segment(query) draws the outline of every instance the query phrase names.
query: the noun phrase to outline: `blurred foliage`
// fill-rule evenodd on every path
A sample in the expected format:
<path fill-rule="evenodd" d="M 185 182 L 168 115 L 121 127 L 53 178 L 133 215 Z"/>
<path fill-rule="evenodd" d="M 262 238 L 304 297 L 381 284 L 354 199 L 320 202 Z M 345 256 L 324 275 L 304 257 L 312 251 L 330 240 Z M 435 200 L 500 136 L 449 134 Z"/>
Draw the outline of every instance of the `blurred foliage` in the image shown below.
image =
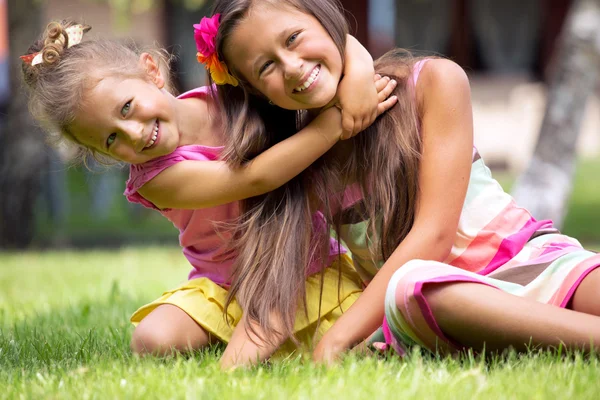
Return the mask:
<path fill-rule="evenodd" d="M 101 3 L 108 3 L 111 8 L 120 13 L 128 14 L 130 15 L 147 11 L 153 7 L 161 4 L 162 0 L 84 0 L 87 1 Z M 172 3 L 183 4 L 184 7 L 192 11 L 200 9 L 206 2 L 206 0 L 166 0 Z"/>
<path fill-rule="evenodd" d="M 103 218 L 99 218 L 92 209 L 93 187 L 98 184 L 95 179 L 107 171 L 91 175 L 80 168 L 68 168 L 66 172 L 67 187 L 65 189 L 69 195 L 68 208 L 64 220 L 57 224 L 50 216 L 43 198 L 40 198 L 36 212 L 37 226 L 33 246 L 39 248 L 50 248 L 55 246 L 90 247 L 106 247 L 137 244 L 178 244 L 178 230 L 158 212 L 136 205 L 129 204 L 122 194 L 128 170 L 111 169 L 118 183 L 107 206 L 109 210 Z M 588 158 L 579 160 L 563 232 L 581 241 L 584 245 L 596 251 L 600 250 L 600 185 L 595 184 L 600 166 L 600 158 Z M 494 171 L 493 175 L 508 192 L 514 182 L 515 174 L 508 171 Z"/>
<path fill-rule="evenodd" d="M 108 4 L 114 14 L 117 25 L 121 27 L 127 26 L 133 16 L 139 14 L 146 12 L 156 6 L 160 6 L 162 2 L 161 0 L 83 0 L 85 1 Z M 206 4 L 207 0 L 166 0 L 169 2 L 177 4 L 182 4 L 187 9 L 191 11 L 196 11 Z"/>

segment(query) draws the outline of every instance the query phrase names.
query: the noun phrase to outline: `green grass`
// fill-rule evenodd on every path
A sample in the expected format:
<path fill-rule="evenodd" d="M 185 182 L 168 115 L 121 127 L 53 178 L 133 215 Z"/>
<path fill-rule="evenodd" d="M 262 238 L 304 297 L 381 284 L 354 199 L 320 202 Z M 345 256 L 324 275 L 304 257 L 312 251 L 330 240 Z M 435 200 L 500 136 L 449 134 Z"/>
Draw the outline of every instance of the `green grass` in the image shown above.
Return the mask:
<path fill-rule="evenodd" d="M 466 355 L 453 359 L 437 359 L 416 351 L 405 360 L 349 357 L 340 365 L 329 369 L 315 365 L 298 357 L 275 364 L 227 373 L 219 371 L 217 362 L 222 348 L 215 347 L 191 356 L 160 359 L 133 357 L 128 348 L 132 328 L 128 321 L 129 316 L 137 307 L 150 301 L 186 278 L 189 266 L 178 247 L 155 247 L 151 248 L 127 248 L 113 251 L 0 253 L 0 398 L 72 398 L 76 399 L 133 398 L 201 398 L 205 399 L 282 398 L 338 398 L 345 399 L 386 398 L 485 399 L 507 398 L 530 399 L 560 398 L 595 399 L 600 391 L 600 359 L 596 356 L 586 358 L 576 355 L 563 356 L 547 352 L 535 352 L 525 355 L 509 354 L 492 360 Z M 172 226 L 157 213 L 146 213 L 134 219 L 121 198 L 115 202 L 107 219 L 99 222 L 90 215 L 87 206 L 90 200 L 83 174 L 78 170 L 69 170 L 71 208 L 62 233 L 72 242 L 88 244 L 97 241 L 145 240 L 163 238 L 176 242 L 177 235 Z M 596 182 L 600 165 L 600 159 L 580 162 L 563 231 L 579 239 L 592 249 L 600 250 L 600 188 Z M 41 213 L 39 219 L 36 243 L 49 242 L 58 232 Z M 507 190 L 514 180 L 513 176 L 494 173 Z"/>
<path fill-rule="evenodd" d="M 135 309 L 184 279 L 189 268 L 178 247 L 162 248 L 132 248 L 113 251 L 28 253 L 0 254 L 0 398 L 51 398 L 70 399 L 138 398 L 217 399 L 294 398 L 371 399 L 375 398 L 442 399 L 472 398 L 477 399 L 546 399 L 563 398 L 596 399 L 600 388 L 600 359 L 595 356 L 586 358 L 576 355 L 565 356 L 544 352 L 519 356 L 514 354 L 486 361 L 468 354 L 455 359 L 438 359 L 414 352 L 406 360 L 348 357 L 341 365 L 327 369 L 298 358 L 252 369 L 225 373 L 219 371 L 217 363 L 221 348 L 216 347 L 189 357 L 175 357 L 162 360 L 149 358 L 141 359 L 131 355 L 128 348 L 131 331 L 127 318 Z"/>
<path fill-rule="evenodd" d="M 573 189 L 569 203 L 569 208 L 566 217 L 563 231 L 583 242 L 600 242 L 600 158 L 589 160 L 581 161 L 578 166 Z M 597 246 L 596 250 L 600 250 Z"/>

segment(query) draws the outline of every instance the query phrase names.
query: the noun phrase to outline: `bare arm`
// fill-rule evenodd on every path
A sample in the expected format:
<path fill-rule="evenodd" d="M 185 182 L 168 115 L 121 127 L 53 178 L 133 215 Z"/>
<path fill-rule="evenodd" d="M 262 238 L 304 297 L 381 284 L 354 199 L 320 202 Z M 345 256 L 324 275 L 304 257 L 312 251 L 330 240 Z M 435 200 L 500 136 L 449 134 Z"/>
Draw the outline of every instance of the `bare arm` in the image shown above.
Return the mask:
<path fill-rule="evenodd" d="M 171 208 L 194 209 L 211 207 L 263 194 L 278 188 L 300 173 L 330 149 L 339 139 L 342 131 L 340 111 L 333 106 L 323 112 L 305 128 L 291 137 L 271 147 L 240 168 L 233 168 L 223 161 L 184 161 L 167 168 L 139 189 L 140 194 L 159 208 Z M 375 84 L 378 92 L 378 100 L 377 113 L 381 114 L 395 104 L 396 96 L 389 97 L 395 86 L 395 82 L 380 78 Z"/>
<path fill-rule="evenodd" d="M 256 157 L 243 167 L 233 168 L 223 161 L 183 161 L 166 169 L 139 189 L 140 194 L 160 208 L 182 208 L 193 209 L 210 207 L 263 194 L 275 189 L 288 181 L 301 172 L 333 146 L 339 139 L 341 132 L 340 111 L 334 108 L 330 108 L 322 113 L 308 126 L 297 134 L 277 144 Z"/>
<path fill-rule="evenodd" d="M 422 259 L 443 261 L 449 254 L 456 232 L 469 181 L 473 140 L 472 115 L 468 79 L 460 67 L 448 60 L 429 60 L 423 69 L 416 91 L 422 93 L 423 104 L 422 119 L 423 154 L 419 179 L 421 187 L 420 197 L 413 227 L 407 236 L 385 263 L 360 297 L 326 334 L 315 350 L 314 358 L 321 361 L 333 361 L 340 352 L 365 338 L 381 325 L 384 314 L 384 302 L 387 286 L 394 272 L 411 259 Z"/>

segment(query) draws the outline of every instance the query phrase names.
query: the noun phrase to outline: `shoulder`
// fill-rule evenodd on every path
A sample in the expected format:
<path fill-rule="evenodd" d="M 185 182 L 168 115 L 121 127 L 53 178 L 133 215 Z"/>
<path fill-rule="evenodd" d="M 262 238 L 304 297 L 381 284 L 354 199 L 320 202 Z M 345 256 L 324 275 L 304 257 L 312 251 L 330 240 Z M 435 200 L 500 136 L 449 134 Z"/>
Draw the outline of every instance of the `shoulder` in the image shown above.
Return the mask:
<path fill-rule="evenodd" d="M 173 152 L 166 155 L 158 157 L 145 163 L 130 166 L 130 176 L 128 182 L 128 187 L 130 191 L 137 191 L 144 186 L 149 186 L 162 179 L 154 179 L 160 176 L 162 172 L 169 169 L 174 166 L 190 161 L 213 161 L 218 160 L 223 147 L 212 147 L 197 145 L 178 146 Z"/>
<path fill-rule="evenodd" d="M 192 89 L 177 96 L 179 99 L 194 98 L 205 98 L 208 96 L 213 96 L 216 91 L 216 87 L 212 86 L 204 86 Z"/>
<path fill-rule="evenodd" d="M 425 112 L 428 105 L 440 101 L 445 101 L 466 96 L 470 98 L 470 87 L 468 77 L 464 69 L 454 62 L 447 59 L 429 59 L 423 65 L 417 83 L 416 91 L 419 104 L 423 106 Z"/>

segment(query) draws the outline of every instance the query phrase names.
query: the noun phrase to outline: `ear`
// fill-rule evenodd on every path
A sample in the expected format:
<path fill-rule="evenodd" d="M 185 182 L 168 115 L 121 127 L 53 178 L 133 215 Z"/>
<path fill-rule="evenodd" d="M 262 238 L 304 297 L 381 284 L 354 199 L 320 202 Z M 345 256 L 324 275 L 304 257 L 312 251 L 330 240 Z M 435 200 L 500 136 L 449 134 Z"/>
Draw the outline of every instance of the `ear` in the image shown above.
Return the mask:
<path fill-rule="evenodd" d="M 145 52 L 140 55 L 139 62 L 141 67 L 145 72 L 148 78 L 161 90 L 165 86 L 165 80 L 160 68 L 158 64 L 150 53 Z"/>

